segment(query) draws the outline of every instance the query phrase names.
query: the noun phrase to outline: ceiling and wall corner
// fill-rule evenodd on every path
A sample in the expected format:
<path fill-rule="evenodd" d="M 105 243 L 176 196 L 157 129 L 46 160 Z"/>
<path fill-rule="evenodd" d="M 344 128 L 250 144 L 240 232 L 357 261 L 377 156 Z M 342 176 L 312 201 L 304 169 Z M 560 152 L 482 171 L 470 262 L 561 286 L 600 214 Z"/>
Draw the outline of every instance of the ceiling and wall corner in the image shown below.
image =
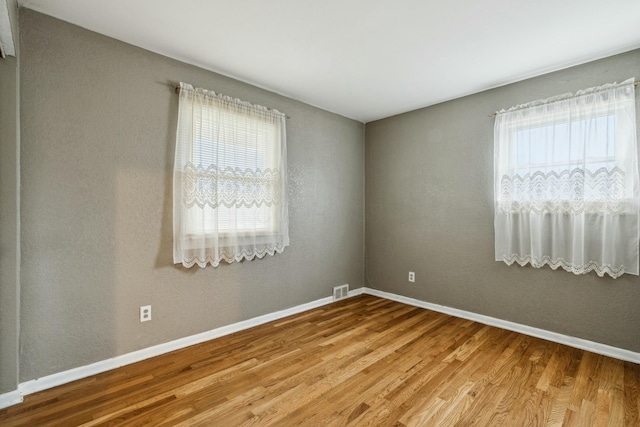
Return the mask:
<path fill-rule="evenodd" d="M 634 49 L 640 47 L 640 0 L 540 0 L 536 1 L 484 0 L 425 1 L 421 0 L 331 0 L 321 1 L 279 0 L 217 0 L 213 1 L 177 0 L 20 0 L 21 5 L 136 46 L 210 70 L 365 123 Z"/>

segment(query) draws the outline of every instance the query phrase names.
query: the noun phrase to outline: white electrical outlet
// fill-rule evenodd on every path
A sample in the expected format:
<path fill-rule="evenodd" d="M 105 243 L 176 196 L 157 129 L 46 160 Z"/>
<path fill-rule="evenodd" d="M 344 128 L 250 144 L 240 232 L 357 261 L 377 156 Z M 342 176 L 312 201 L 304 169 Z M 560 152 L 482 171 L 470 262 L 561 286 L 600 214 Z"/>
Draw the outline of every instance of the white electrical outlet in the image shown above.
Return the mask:
<path fill-rule="evenodd" d="M 411 272 L 411 270 L 408 275 L 408 281 L 411 282 L 415 282 L 415 272 Z"/>
<path fill-rule="evenodd" d="M 144 322 L 149 321 L 152 319 L 151 314 L 151 305 L 146 305 L 148 306 L 141 306 L 140 309 L 140 322 Z"/>

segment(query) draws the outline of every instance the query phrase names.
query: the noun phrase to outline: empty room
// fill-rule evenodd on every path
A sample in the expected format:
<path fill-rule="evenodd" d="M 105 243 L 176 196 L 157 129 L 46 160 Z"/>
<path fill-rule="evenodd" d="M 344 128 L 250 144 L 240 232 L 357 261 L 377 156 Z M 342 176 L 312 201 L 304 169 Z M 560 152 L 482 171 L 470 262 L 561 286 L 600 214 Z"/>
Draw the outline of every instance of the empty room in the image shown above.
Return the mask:
<path fill-rule="evenodd" d="M 636 0 L 490 1 L 253 0 L 0 0 L 0 426 L 152 425 L 157 426 L 640 426 L 640 187 L 638 167 L 640 116 L 640 3 Z"/>

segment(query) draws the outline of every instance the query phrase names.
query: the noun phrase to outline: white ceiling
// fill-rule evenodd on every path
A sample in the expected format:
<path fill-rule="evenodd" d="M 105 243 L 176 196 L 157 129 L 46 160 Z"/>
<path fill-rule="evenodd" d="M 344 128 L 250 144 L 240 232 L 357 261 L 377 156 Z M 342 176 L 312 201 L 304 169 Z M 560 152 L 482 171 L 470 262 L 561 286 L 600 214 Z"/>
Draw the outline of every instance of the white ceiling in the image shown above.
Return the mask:
<path fill-rule="evenodd" d="M 640 47 L 640 0 L 253 0 L 19 0 L 21 5 L 128 43 L 244 81 L 362 122 L 368 122 Z"/>

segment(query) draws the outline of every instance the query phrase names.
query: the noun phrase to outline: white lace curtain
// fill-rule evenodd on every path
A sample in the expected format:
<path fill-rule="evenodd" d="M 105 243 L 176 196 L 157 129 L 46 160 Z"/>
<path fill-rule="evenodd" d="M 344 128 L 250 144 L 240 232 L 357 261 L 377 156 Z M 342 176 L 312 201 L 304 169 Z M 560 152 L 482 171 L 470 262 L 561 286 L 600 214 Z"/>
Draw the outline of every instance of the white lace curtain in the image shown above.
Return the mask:
<path fill-rule="evenodd" d="M 638 275 L 639 253 L 639 198 L 634 80 L 630 79 L 620 84 L 610 84 L 519 106 L 497 113 L 494 131 L 495 219 L 495 260 L 539 267 L 547 265 L 554 269 L 560 267 L 577 275 L 595 270 L 599 276 L 607 274 L 615 278 L 625 273 Z"/>
<path fill-rule="evenodd" d="M 173 258 L 175 263 L 190 267 L 196 264 L 203 268 L 209 263 L 215 267 L 220 261 L 233 262 L 282 252 L 289 243 L 288 224 L 285 115 L 277 111 L 181 83 L 179 90 L 179 106 L 173 186 L 174 242 Z"/>

